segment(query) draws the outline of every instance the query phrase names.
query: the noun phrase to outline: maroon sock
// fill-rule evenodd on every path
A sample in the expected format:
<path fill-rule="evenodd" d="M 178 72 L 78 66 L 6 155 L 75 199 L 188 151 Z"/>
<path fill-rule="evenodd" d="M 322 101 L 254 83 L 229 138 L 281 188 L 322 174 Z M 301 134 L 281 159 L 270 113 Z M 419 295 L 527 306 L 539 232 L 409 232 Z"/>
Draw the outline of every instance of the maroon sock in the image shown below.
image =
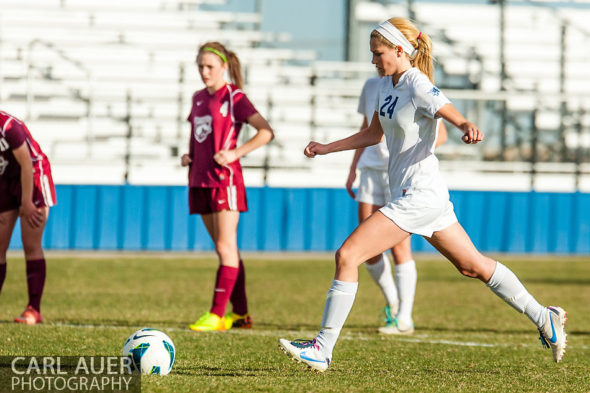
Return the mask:
<path fill-rule="evenodd" d="M 5 262 L 4 264 L 0 264 L 0 293 L 2 289 L 2 288 L 6 275 L 7 268 L 7 264 Z"/>
<path fill-rule="evenodd" d="M 45 259 L 40 259 L 36 260 L 27 260 L 26 265 L 27 283 L 28 287 L 29 303 L 35 310 L 40 311 L 40 306 L 46 275 L 46 264 Z"/>
<path fill-rule="evenodd" d="M 218 269 L 217 273 L 215 289 L 212 306 L 210 312 L 219 316 L 224 317 L 226 306 L 235 285 L 237 277 L 239 272 L 239 268 L 231 267 L 221 265 Z"/>
<path fill-rule="evenodd" d="M 245 271 L 244 265 L 242 260 L 240 260 L 239 268 L 239 272 L 237 278 L 233 291 L 231 295 L 230 300 L 233 306 L 233 312 L 240 315 L 248 314 L 248 309 L 246 292 Z"/>

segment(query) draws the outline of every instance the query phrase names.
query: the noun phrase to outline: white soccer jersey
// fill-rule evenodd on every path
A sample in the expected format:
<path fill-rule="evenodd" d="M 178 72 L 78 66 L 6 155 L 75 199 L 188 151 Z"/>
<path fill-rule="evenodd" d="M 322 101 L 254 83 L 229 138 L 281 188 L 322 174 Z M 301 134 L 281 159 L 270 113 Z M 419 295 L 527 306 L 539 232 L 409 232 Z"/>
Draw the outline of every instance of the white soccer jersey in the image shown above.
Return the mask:
<path fill-rule="evenodd" d="M 368 168 L 386 171 L 388 167 L 389 154 L 385 140 L 380 143 L 365 148 L 357 164 L 358 169 Z M 364 85 L 359 99 L 358 112 L 366 117 L 369 125 L 372 119 L 377 102 L 379 86 L 381 81 L 381 77 L 376 77 L 367 80 Z"/>
<path fill-rule="evenodd" d="M 395 87 L 390 76 L 382 78 L 379 90 L 378 102 L 374 110 L 378 112 L 380 122 L 384 131 L 390 157 L 388 168 L 389 180 L 392 201 L 384 207 L 381 211 L 403 229 L 411 233 L 431 236 L 433 231 L 444 229 L 456 220 L 450 200 L 447 187 L 439 172 L 438 160 L 434 154 L 435 143 L 437 138 L 437 121 L 435 113 L 443 106 L 450 102 L 439 89 L 435 87 L 421 71 L 413 67 L 403 73 Z"/>

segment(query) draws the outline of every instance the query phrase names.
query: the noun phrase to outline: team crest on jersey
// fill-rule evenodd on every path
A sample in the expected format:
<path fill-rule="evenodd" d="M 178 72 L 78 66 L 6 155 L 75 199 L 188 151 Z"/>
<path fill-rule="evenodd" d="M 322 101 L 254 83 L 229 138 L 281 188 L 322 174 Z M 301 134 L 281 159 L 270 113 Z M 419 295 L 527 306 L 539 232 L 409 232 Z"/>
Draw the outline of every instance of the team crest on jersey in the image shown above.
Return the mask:
<path fill-rule="evenodd" d="M 194 136 L 198 143 L 202 143 L 212 131 L 212 117 L 209 115 L 199 117 L 195 117 L 193 121 Z"/>
<path fill-rule="evenodd" d="M 228 112 L 228 108 L 229 104 L 228 101 L 225 101 L 221 106 L 219 110 L 219 113 L 224 117 L 226 117 Z"/>
<path fill-rule="evenodd" d="M 5 138 L 0 138 L 0 151 L 2 151 L 3 152 L 8 150 L 10 146 L 9 145 Z"/>
<path fill-rule="evenodd" d="M 437 87 L 433 87 L 429 93 L 434 96 L 439 96 L 440 92 L 440 91 Z"/>
<path fill-rule="evenodd" d="M 4 157 L 0 156 L 0 176 L 3 175 L 9 163 Z"/>

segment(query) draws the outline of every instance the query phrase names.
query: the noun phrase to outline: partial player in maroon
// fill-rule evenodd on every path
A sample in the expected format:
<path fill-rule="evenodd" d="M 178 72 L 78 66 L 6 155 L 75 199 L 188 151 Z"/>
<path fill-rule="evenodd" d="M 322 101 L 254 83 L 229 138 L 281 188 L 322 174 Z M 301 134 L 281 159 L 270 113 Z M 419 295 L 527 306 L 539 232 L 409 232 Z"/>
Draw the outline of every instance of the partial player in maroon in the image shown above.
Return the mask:
<path fill-rule="evenodd" d="M 239 60 L 236 55 L 217 42 L 208 42 L 199 48 L 197 60 L 200 76 L 206 87 L 193 95 L 191 112 L 187 119 L 191 125 L 189 152 L 181 157 L 181 166 L 189 166 L 189 209 L 191 214 L 200 214 L 205 225 L 215 245 L 220 264 L 217 274 L 215 290 L 211 309 L 189 327 L 195 331 L 225 330 L 232 327 L 251 327 L 252 323 L 247 304 L 244 267 L 237 245 L 237 229 L 240 212 L 247 211 L 247 202 L 242 171 L 239 158 L 271 141 L 274 135 L 268 123 L 257 111 L 242 90 L 242 78 Z M 256 134 L 242 145 L 237 146 L 238 136 L 245 122 L 256 129 Z M 232 303 L 233 311 L 225 316 L 225 311 L 228 300 Z M 227 70 L 233 83 L 226 83 L 224 76 Z"/>
<path fill-rule="evenodd" d="M 14 320 L 19 323 L 34 324 L 42 322 L 40 306 L 46 274 L 46 265 L 41 242 L 50 207 L 56 203 L 56 196 L 49 161 L 22 121 L 5 112 L 0 111 L 0 292 L 6 275 L 6 254 L 17 218 L 21 217 L 22 242 L 25 255 L 29 302 L 24 312 Z"/>
<path fill-rule="evenodd" d="M 0 212 L 17 208 L 21 205 L 21 167 L 13 151 L 22 146 L 24 151 L 28 152 L 32 166 L 33 174 L 33 204 L 37 207 L 52 207 L 56 202 L 55 188 L 52 177 L 50 164 L 48 159 L 23 122 L 5 112 L 0 111 L 0 153 L 0 189 L 7 192 L 0 193 Z"/>

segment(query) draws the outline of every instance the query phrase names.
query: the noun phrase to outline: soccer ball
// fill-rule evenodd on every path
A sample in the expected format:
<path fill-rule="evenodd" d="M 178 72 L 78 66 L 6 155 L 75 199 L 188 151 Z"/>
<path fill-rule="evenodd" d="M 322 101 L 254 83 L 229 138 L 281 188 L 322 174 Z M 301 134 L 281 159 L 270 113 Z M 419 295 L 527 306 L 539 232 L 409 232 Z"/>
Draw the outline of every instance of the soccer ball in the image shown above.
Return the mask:
<path fill-rule="evenodd" d="M 145 375 L 155 374 L 160 375 L 167 375 L 171 370 L 175 360 L 175 347 L 170 337 L 161 331 L 150 328 L 144 328 L 133 333 L 126 341 L 123 348 L 123 356 L 131 357 L 131 364 L 134 369 Z"/>

